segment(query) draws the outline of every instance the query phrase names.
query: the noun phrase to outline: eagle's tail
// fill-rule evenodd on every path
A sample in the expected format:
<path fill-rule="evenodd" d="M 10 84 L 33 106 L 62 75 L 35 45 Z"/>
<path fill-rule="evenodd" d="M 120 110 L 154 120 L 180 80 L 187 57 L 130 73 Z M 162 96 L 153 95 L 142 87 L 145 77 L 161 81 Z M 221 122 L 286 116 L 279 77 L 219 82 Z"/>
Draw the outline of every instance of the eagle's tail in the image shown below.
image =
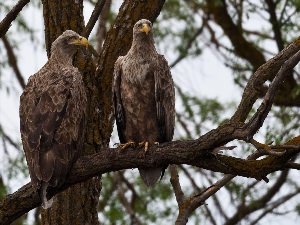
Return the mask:
<path fill-rule="evenodd" d="M 139 172 L 142 179 L 146 186 L 150 187 L 154 187 L 154 186 L 157 182 L 164 172 L 165 169 L 163 168 L 151 168 L 147 169 L 139 169 Z"/>
<path fill-rule="evenodd" d="M 53 203 L 53 198 L 52 198 L 49 200 L 48 201 L 46 194 L 47 196 L 47 189 L 49 184 L 45 182 L 42 182 L 41 187 L 41 191 L 40 196 L 42 200 L 42 205 L 43 209 L 47 209 L 51 207 Z"/>

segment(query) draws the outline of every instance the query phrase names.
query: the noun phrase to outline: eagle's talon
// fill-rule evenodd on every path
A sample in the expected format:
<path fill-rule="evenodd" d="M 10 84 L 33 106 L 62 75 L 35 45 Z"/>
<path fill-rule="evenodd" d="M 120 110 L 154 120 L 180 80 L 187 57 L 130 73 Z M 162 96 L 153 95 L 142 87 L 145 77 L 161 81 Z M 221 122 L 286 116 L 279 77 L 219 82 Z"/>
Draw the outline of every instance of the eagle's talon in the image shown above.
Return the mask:
<path fill-rule="evenodd" d="M 140 147 L 144 147 L 145 154 L 148 150 L 149 146 L 149 142 L 148 141 L 145 141 L 138 143 L 139 148 Z"/>
<path fill-rule="evenodd" d="M 120 147 L 122 151 L 123 150 L 124 150 L 131 147 L 135 147 L 136 145 L 136 143 L 132 141 L 122 144 L 117 144 L 119 149 Z"/>

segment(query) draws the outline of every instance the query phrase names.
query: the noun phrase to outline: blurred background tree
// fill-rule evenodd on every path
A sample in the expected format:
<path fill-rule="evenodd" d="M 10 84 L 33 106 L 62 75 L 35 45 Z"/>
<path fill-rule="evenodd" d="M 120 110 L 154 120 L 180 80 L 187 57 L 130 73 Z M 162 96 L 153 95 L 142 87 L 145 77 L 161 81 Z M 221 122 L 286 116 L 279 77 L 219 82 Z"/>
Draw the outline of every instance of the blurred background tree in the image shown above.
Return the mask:
<path fill-rule="evenodd" d="M 300 2 L 296 0 L 265 0 L 261 1 L 233 0 L 167 0 L 164 5 L 154 25 L 156 44 L 160 52 L 168 59 L 176 85 L 176 127 L 174 140 L 187 139 L 194 139 L 216 127 L 230 117 L 235 110 L 244 88 L 249 78 L 257 68 L 280 51 L 289 43 L 299 36 Z M 2 105 L 0 112 L 0 136 L 2 143 L 0 150 L 1 159 L 0 198 L 18 188 L 28 180 L 28 173 L 22 149 L 18 127 L 18 99 L 30 74 L 34 73 L 46 60 L 46 49 L 49 50 L 49 44 L 44 39 L 56 37 L 67 25 L 61 23 L 55 24 L 56 28 L 43 27 L 42 18 L 49 16 L 48 10 L 63 10 L 56 13 L 50 11 L 50 15 L 63 14 L 65 9 L 56 6 L 52 8 L 45 4 L 50 1 L 31 0 L 13 23 L 12 27 L 0 40 L 0 97 Z M 143 185 L 137 172 L 128 170 L 108 173 L 103 175 L 101 181 L 101 192 L 97 212 L 101 224 L 174 224 L 178 213 L 177 202 L 174 193 L 175 184 L 180 185 L 186 199 L 198 194 L 222 178 L 222 174 L 188 166 L 182 165 L 177 167 L 170 167 L 162 181 L 152 189 L 148 189 Z M 188 224 L 222 224 L 226 225 L 241 224 L 298 224 L 300 210 L 299 195 L 300 185 L 298 172 L 286 170 L 269 175 L 270 183 L 239 177 L 234 178 L 200 207 L 196 206 L 189 218 Z M 255 136 L 264 143 L 282 143 L 299 134 L 300 118 L 300 75 L 296 68 L 290 72 L 275 99 L 273 107 L 263 127 Z M 98 21 L 90 37 L 92 43 L 100 54 L 108 32 L 115 20 L 122 1 L 106 0 Z M 76 20 L 80 22 L 87 21 L 97 1 L 93 0 L 75 1 L 85 7 Z M 19 219 L 15 224 L 41 224 L 38 208 L 32 213 Z M 224 152 L 224 154 L 240 156 L 248 155 L 255 150 L 240 142 L 236 141 L 230 144 L 238 146 L 239 151 Z M 17 1 L 0 0 L 0 20 L 4 17 Z M 267 84 L 256 84 L 262 98 L 267 89 Z M 96 179 L 93 183 L 97 199 L 100 189 L 100 179 Z M 111 144 L 119 142 L 114 130 L 111 140 Z M 82 31 L 83 25 L 74 24 L 74 30 Z M 105 145 L 107 137 L 102 136 L 102 142 L 95 147 Z M 70 10 L 76 8 L 71 5 Z M 97 204 L 98 199 L 92 203 Z"/>

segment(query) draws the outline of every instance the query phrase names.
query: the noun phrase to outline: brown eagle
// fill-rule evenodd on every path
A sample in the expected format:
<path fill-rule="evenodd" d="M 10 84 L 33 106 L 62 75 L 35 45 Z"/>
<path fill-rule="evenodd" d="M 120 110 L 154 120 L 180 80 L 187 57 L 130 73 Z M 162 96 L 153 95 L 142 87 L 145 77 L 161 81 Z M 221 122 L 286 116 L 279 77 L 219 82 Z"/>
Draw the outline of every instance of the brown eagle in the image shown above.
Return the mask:
<path fill-rule="evenodd" d="M 142 19 L 135 24 L 133 30 L 133 40 L 132 45 L 127 55 L 119 57 L 115 64 L 114 71 L 113 94 L 114 108 L 119 138 L 123 148 L 134 143 L 143 143 L 146 151 L 149 144 L 167 142 L 171 141 L 174 133 L 175 113 L 175 99 L 174 86 L 170 71 L 168 64 L 163 55 L 158 54 L 155 48 L 152 30 L 152 25 L 150 21 Z M 165 168 L 149 168 L 145 169 L 139 169 L 141 177 L 144 182 L 147 186 L 153 186 L 164 172 Z"/>
<path fill-rule="evenodd" d="M 78 69 L 72 65 L 73 57 L 77 50 L 78 46 L 88 46 L 88 42 L 86 38 L 82 37 L 74 31 L 67 30 L 54 41 L 51 48 L 51 56 L 47 63 L 35 74 L 31 76 L 20 98 L 20 128 L 23 146 L 25 153 L 28 166 L 33 187 L 39 191 L 43 203 L 43 207 L 47 208 L 51 206 L 52 202 L 47 200 L 46 196 L 47 186 L 60 186 L 64 181 L 73 163 L 77 158 L 83 146 L 85 121 L 85 116 L 87 100 L 84 86 L 81 74 Z"/>

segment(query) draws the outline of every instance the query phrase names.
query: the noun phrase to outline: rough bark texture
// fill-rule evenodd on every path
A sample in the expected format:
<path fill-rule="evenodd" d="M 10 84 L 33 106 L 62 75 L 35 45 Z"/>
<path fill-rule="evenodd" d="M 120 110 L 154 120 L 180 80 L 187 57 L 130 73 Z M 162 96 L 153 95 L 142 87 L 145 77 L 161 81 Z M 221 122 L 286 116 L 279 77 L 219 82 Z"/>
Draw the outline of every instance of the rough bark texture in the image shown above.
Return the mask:
<path fill-rule="evenodd" d="M 46 225 L 81 224 L 98 224 L 97 207 L 100 191 L 100 178 L 95 178 L 76 185 L 57 195 L 53 205 L 49 210 L 42 210 L 42 224 Z M 45 32 L 46 46 L 48 57 L 50 54 L 50 48 L 53 41 L 65 30 L 70 29 L 82 34 L 84 29 L 83 6 L 83 0 L 42 0 L 45 26 Z M 97 91 L 94 76 L 95 68 L 91 62 L 91 56 L 83 55 L 79 53 L 76 59 L 75 64 L 80 70 L 83 75 L 86 86 L 86 89 L 88 97 L 88 122 L 86 140 L 85 147 L 83 153 L 85 155 L 97 152 L 99 140 L 99 137 L 92 135 L 98 129 L 99 119 L 96 115 L 95 110 L 95 106 L 97 103 L 98 92 Z"/>

